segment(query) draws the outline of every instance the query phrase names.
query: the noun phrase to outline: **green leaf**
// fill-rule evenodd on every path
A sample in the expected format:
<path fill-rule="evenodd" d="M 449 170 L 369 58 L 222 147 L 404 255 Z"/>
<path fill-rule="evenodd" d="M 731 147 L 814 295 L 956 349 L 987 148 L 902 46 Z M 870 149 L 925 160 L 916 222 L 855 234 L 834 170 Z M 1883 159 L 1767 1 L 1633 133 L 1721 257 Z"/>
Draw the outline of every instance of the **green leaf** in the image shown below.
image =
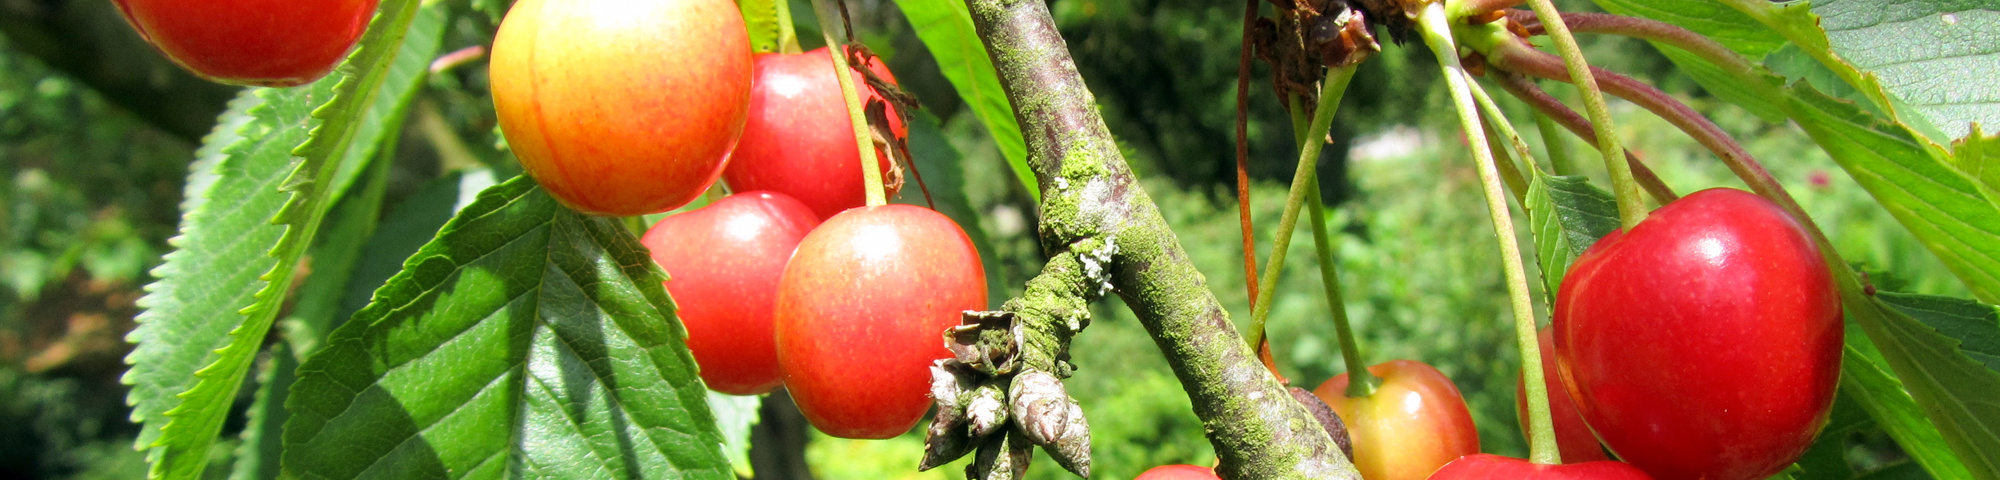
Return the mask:
<path fill-rule="evenodd" d="M 282 444 L 282 425 L 287 415 L 283 407 L 289 387 L 295 380 L 299 357 L 311 353 L 333 321 L 364 243 L 371 237 L 378 220 L 388 181 L 391 159 L 384 157 L 369 162 L 365 186 L 359 194 L 339 203 L 331 217 L 333 221 L 327 235 L 321 237 L 312 254 L 313 270 L 300 287 L 291 315 L 281 323 L 287 341 L 274 347 L 259 376 L 257 393 L 248 413 L 248 420 L 232 468 L 231 480 L 261 480 L 277 478 Z"/>
<path fill-rule="evenodd" d="M 124 380 L 135 385 L 130 397 L 136 418 L 146 423 L 139 442 L 150 451 L 152 478 L 197 478 L 206 466 L 209 447 L 214 443 L 291 282 L 293 272 L 337 189 L 351 183 L 356 166 L 341 167 L 351 150 L 354 141 L 373 145 L 378 139 L 357 137 L 366 109 L 390 72 L 390 61 L 401 47 L 418 3 L 406 0 L 387 2 L 356 51 L 330 76 L 303 88 L 255 91 L 262 100 L 250 109 L 248 122 L 224 122 L 237 127 L 236 134 L 215 137 L 232 144 L 203 151 L 225 155 L 212 162 L 216 178 L 199 180 L 204 200 L 192 202 L 175 245 L 179 248 L 156 273 L 162 280 L 150 286 L 141 320 L 145 325 L 128 337 L 141 345 L 127 358 L 134 366 Z M 433 51 L 439 38 L 433 34 L 427 39 Z M 286 165 L 293 154 L 301 158 L 294 165 Z"/>
<path fill-rule="evenodd" d="M 525 176 L 484 191 L 376 293 L 374 301 L 334 333 L 325 346 L 304 363 L 287 407 L 294 414 L 286 426 L 286 474 L 306 479 L 385 478 L 732 478 L 718 431 L 659 270 L 636 239 L 615 220 L 587 216 L 563 208 Z"/>
<path fill-rule="evenodd" d="M 753 54 L 780 52 L 783 37 L 791 35 L 790 24 L 780 22 L 780 9 L 789 7 L 783 4 L 784 0 L 736 0 L 746 25 Z"/>
<path fill-rule="evenodd" d="M 1966 136 L 1970 124 L 2000 125 L 2000 82 L 1991 81 L 1993 75 L 2000 74 L 2000 9 L 1989 1 L 1971 0 L 1823 0 L 1812 3 L 1812 10 L 1834 53 L 1851 66 L 1874 77 L 1891 96 L 1904 102 L 1950 138 Z"/>
<path fill-rule="evenodd" d="M 1990 195 L 1994 192 L 2000 192 L 2000 135 L 1989 136 L 1984 133 L 1979 125 L 1974 125 L 1966 137 L 1954 143 L 1954 155 L 1959 169 L 1980 182 L 1988 189 Z"/>
<path fill-rule="evenodd" d="M 1959 348 L 1960 342 L 1886 304 L 1883 296 L 1862 294 L 1858 285 L 1844 284 L 1842 288 L 1843 303 L 1850 318 L 1865 331 L 1884 361 L 1901 379 L 1914 404 L 1934 425 L 1945 443 L 1970 474 L 1969 478 L 1990 480 L 2000 478 L 2000 394 L 2000 374 L 1967 356 Z M 1892 405 L 1891 408 L 1905 408 L 1909 405 Z M 1878 414 L 1878 421 L 1888 422 Z"/>
<path fill-rule="evenodd" d="M 1599 239 L 1618 229 L 1621 225 L 1615 200 L 1612 195 L 1592 185 L 1582 176 L 1552 176 L 1536 170 L 1526 194 L 1528 216 L 1547 298 L 1555 298 L 1563 277 L 1574 260 Z"/>
<path fill-rule="evenodd" d="M 966 104 L 982 122 L 1032 199 L 1039 203 L 1040 196 L 1039 187 L 1032 170 L 1027 163 L 1025 142 L 1009 100 L 1000 85 L 997 73 L 976 31 L 966 4 L 956 0 L 896 0 L 897 4 L 936 60 L 944 76 L 950 81 Z"/>
<path fill-rule="evenodd" d="M 1960 343 L 1959 347 L 1962 353 L 1996 371 L 2000 371 L 2000 311 L 1993 306 L 1971 300 L 1950 297 L 1883 292 L 1878 292 L 1877 297 L 1900 312 L 1918 320 Z"/>
<path fill-rule="evenodd" d="M 724 440 L 722 452 L 732 466 L 737 477 L 744 478 L 754 478 L 755 474 L 749 456 L 751 445 L 751 431 L 760 419 L 759 409 L 762 403 L 763 396 L 742 396 L 723 394 L 712 390 L 707 392 L 706 401 L 716 420 L 716 425 Z"/>
<path fill-rule="evenodd" d="M 1938 480 L 1962 480 L 1972 478 L 1966 467 L 1952 452 L 1935 425 L 1925 416 L 1900 382 L 1888 372 L 1876 355 L 1864 354 L 1863 349 L 1873 352 L 1874 348 L 1866 335 L 1856 335 L 1850 332 L 1844 352 L 1841 379 L 1842 397 L 1852 400 L 1884 429 L 1910 457 Z"/>
<path fill-rule="evenodd" d="M 1905 128 L 1880 122 L 1851 103 L 1835 99 L 1808 88 L 1796 87 L 1789 89 L 1788 112 L 1817 143 L 1929 249 L 1981 299 L 1990 303 L 2000 299 L 2000 209 L 1976 182 L 1954 167 Z"/>

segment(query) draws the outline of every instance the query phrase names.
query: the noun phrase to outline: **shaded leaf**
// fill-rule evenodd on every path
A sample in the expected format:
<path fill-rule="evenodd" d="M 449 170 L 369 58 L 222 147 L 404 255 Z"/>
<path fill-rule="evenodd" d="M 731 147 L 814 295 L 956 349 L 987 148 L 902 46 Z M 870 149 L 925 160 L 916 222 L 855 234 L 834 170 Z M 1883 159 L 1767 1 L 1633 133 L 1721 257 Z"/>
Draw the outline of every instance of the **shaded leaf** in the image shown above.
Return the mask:
<path fill-rule="evenodd" d="M 1563 277 L 1574 260 L 1599 239 L 1618 229 L 1621 225 L 1614 196 L 1588 183 L 1588 178 L 1581 176 L 1552 176 L 1536 170 L 1526 194 L 1527 212 L 1547 298 L 1555 298 Z"/>
<path fill-rule="evenodd" d="M 896 0 L 897 4 L 939 65 L 940 70 L 985 127 L 1033 200 L 1039 202 L 1040 197 L 1039 186 L 1027 162 L 1025 143 L 1010 102 L 1001 88 L 997 73 L 976 31 L 966 4 L 956 0 Z"/>
<path fill-rule="evenodd" d="M 125 377 L 133 385 L 134 415 L 147 423 L 139 441 L 152 448 L 152 478 L 196 478 L 207 465 L 207 455 L 269 329 L 298 262 L 338 188 L 352 182 L 353 166 L 341 167 L 350 152 L 374 147 L 348 148 L 357 139 L 377 88 L 391 72 L 389 60 L 400 50 L 418 2 L 407 0 L 386 2 L 357 49 L 334 74 L 303 88 L 255 91 L 263 100 L 248 112 L 255 119 L 240 126 L 233 145 L 212 150 L 228 156 L 216 161 L 217 179 L 204 180 L 208 199 L 186 214 L 175 254 L 155 273 L 163 280 L 150 286 L 144 319 L 154 327 L 136 331 L 128 338 L 141 344 L 127 360 L 136 366 Z M 438 37 L 429 35 L 433 51 Z M 291 155 L 301 158 L 289 166 Z M 358 141 L 373 144 L 375 137 Z"/>
<path fill-rule="evenodd" d="M 282 425 L 288 414 L 283 409 L 286 394 L 295 380 L 299 357 L 309 353 L 329 329 L 363 245 L 372 235 L 380 213 L 391 163 L 389 157 L 370 160 L 365 186 L 358 195 L 341 202 L 331 215 L 332 224 L 313 251 L 312 260 L 315 267 L 299 289 L 290 317 L 281 322 L 286 341 L 275 345 L 258 376 L 258 386 L 232 467 L 231 480 L 277 479 L 282 448 Z"/>
<path fill-rule="evenodd" d="M 1889 292 L 1878 292 L 1877 296 L 1885 303 L 1901 312 L 1926 324 L 1960 343 L 1959 347 L 1966 355 L 1993 370 L 2000 371 L 2000 311 L 1993 306 L 1966 299 L 1939 296 L 1908 294 Z"/>
<path fill-rule="evenodd" d="M 1843 303 L 1851 320 L 1863 329 L 1886 365 L 1896 372 L 1918 411 L 1928 418 L 1950 450 L 1974 479 L 2000 479 L 2000 394 L 2000 374 L 1967 356 L 1958 347 L 1958 341 L 1884 303 L 1883 297 L 1861 294 L 1859 285 L 1842 285 Z M 1898 415 L 1908 415 L 1907 405 L 1890 404 L 1884 407 L 1890 416 L 1871 410 L 1885 424 Z M 1849 368 L 1862 368 L 1867 362 L 1853 362 Z M 1876 400 L 1898 401 L 1890 395 Z M 1931 470 L 1943 477 L 1948 471 Z"/>
<path fill-rule="evenodd" d="M 376 293 L 372 303 L 335 332 L 320 351 L 304 363 L 287 407 L 294 415 L 286 426 L 285 473 L 301 478 L 732 478 L 717 427 L 662 281 L 666 278 L 635 239 L 617 220 L 587 216 L 563 208 L 525 176 L 484 191 Z"/>
<path fill-rule="evenodd" d="M 1843 367 L 1841 375 L 1841 395 L 1861 408 L 1917 463 L 1938 480 L 1962 480 L 1972 478 L 1965 465 L 1955 456 L 1937 428 L 1923 413 L 1898 380 L 1889 373 L 1867 336 L 1851 333 L 1845 337 L 1848 345 L 1843 350 Z"/>

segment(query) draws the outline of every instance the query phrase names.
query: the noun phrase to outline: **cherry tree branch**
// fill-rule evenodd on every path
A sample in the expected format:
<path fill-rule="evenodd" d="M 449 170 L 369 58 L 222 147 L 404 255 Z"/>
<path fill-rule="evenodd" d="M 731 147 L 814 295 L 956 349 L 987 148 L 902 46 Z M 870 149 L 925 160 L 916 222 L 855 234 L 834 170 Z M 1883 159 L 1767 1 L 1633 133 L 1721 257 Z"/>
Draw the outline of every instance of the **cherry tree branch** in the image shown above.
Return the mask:
<path fill-rule="evenodd" d="M 1106 291 L 1120 294 L 1148 330 L 1188 392 L 1221 461 L 1217 472 L 1227 478 L 1360 478 L 1320 423 L 1261 365 L 1229 319 L 1158 210 L 1126 165 L 1043 0 L 969 0 L 967 5 L 1025 134 L 1030 163 L 1043 193 L 1039 240 L 1057 261 L 1030 285 L 1031 294 L 1009 302 L 1002 322 L 990 315 L 971 319 L 955 333 L 972 333 L 976 323 L 1013 325 L 1013 343 L 1021 349 L 1003 369 L 990 362 L 971 362 L 1012 376 L 1009 398 L 1018 428 L 1029 437 L 1054 433 L 1066 424 L 1041 417 L 1070 409 L 1048 394 L 1047 379 L 1068 374 L 1063 358 L 1069 335 L 1084 324 L 1076 318 L 1078 297 L 1093 297 Z M 1009 467 L 1022 439 L 1012 434 L 989 436 L 986 442 L 1005 446 L 1007 455 L 981 453 L 975 463 Z M 970 377 L 943 369 L 937 385 L 956 384 Z M 966 346 L 962 337 L 955 348 L 963 354 L 995 351 Z M 1041 410 L 1023 405 L 1023 401 L 1040 401 Z M 1048 449 L 1051 443 L 1025 438 Z M 1031 376 L 1037 385 L 1022 386 Z M 968 405 L 967 413 L 984 411 Z"/>

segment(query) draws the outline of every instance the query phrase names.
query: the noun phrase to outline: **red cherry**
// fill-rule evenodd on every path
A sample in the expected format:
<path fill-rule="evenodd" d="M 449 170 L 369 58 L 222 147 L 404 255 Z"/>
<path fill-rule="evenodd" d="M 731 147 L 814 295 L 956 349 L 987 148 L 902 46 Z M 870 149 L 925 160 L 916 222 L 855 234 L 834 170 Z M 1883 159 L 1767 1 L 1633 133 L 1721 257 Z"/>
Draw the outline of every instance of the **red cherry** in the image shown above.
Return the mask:
<path fill-rule="evenodd" d="M 192 1 L 170 0 L 113 0 L 123 15 L 147 41 L 161 50 L 171 60 L 198 75 L 218 83 L 282 87 L 301 85 L 323 77 L 346 56 L 366 27 L 377 6 L 376 0 L 214 0 Z"/>
<path fill-rule="evenodd" d="M 1439 467 L 1461 456 L 1478 453 L 1479 441 L 1473 421 L 1461 395 L 1449 378 L 1427 364 L 1410 360 L 1393 360 L 1367 368 L 1382 381 L 1373 395 L 1365 397 L 1348 397 L 1345 393 L 1349 380 L 1347 373 L 1336 376 L 1314 389 L 1314 393 L 1336 411 L 1345 423 L 1352 442 L 1354 463 L 1364 478 L 1371 480 L 1421 480 Z"/>
<path fill-rule="evenodd" d="M 687 329 L 687 344 L 700 367 L 700 376 L 710 389 L 734 395 L 765 394 L 780 384 L 773 321 L 779 279 L 797 244 L 819 221 L 807 207 L 788 197 L 768 192 L 747 192 L 732 195 L 704 207 L 662 219 L 640 239 L 655 260 L 672 278 L 665 284 L 679 309 L 678 315 Z"/>
<path fill-rule="evenodd" d="M 514 4 L 495 37 L 490 65 L 491 87 L 500 128 L 527 172 L 565 206 L 593 215 L 626 216 L 666 211 L 688 204 L 717 180 L 746 120 L 751 78 L 751 54 L 746 28 L 736 4 L 726 0 L 521 0 Z"/>
<path fill-rule="evenodd" d="M 1543 328 L 1538 331 L 1538 339 L 1542 353 L 1542 366 L 1546 383 L 1554 431 L 1562 462 L 1568 464 L 1610 460 L 1603 450 L 1558 377 L 1551 328 Z M 1517 414 L 1525 437 L 1529 428 L 1525 383 L 1517 376 Z"/>
<path fill-rule="evenodd" d="M 972 242 L 954 222 L 935 211 L 908 205 L 886 205 L 848 210 L 828 219 L 801 241 L 780 282 L 776 320 L 778 356 L 784 383 L 808 421 L 825 433 L 844 438 L 888 438 L 907 432 L 929 408 L 929 367 L 934 360 L 950 357 L 942 333 L 959 322 L 962 311 L 984 309 L 987 301 L 984 272 Z"/>
<path fill-rule="evenodd" d="M 1163 465 L 1147 470 L 1133 480 L 1220 480 L 1219 476 L 1211 468 L 1192 465 Z"/>
<path fill-rule="evenodd" d="M 1579 256 L 1561 286 L 1554 310 L 1554 338 L 1559 368 L 1585 419 L 1609 448 L 1626 461 L 1660 479 L 1746 480 L 1767 478 L 1794 462 L 1808 447 L 1828 416 L 1839 377 L 1842 345 L 1842 309 L 1824 259 L 1803 228 L 1777 205 L 1751 194 L 1730 188 L 1699 191 L 1658 209 L 1629 232 L 1612 232 Z"/>
<path fill-rule="evenodd" d="M 1487 454 L 1475 454 L 1459 458 L 1439 469 L 1428 478 L 1432 480 L 1652 480 L 1646 473 L 1628 464 L 1612 461 L 1597 461 L 1556 465 L 1535 464 L 1526 460 Z"/>
<path fill-rule="evenodd" d="M 750 117 L 724 176 L 730 187 L 740 190 L 771 190 L 789 195 L 810 206 L 822 219 L 865 204 L 865 187 L 851 120 L 827 48 L 796 54 L 764 54 L 756 56 L 756 81 L 749 105 Z M 882 96 L 864 82 L 861 73 L 850 72 L 865 105 L 869 99 L 882 100 Z M 889 115 L 890 126 L 897 136 L 907 136 L 907 129 L 897 115 Z M 868 67 L 881 78 L 894 82 L 887 68 L 875 61 Z M 885 174 L 891 170 L 889 156 L 878 149 L 878 166 Z M 893 198 L 894 190 L 885 192 Z"/>

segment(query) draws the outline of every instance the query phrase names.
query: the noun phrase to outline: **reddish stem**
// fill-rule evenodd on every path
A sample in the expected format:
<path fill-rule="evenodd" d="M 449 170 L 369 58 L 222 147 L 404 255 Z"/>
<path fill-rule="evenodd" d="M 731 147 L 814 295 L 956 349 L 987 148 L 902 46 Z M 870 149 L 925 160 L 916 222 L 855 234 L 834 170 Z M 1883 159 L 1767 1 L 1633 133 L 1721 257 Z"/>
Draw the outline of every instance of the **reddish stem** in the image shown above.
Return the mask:
<path fill-rule="evenodd" d="M 1236 158 L 1237 190 L 1246 282 L 1250 304 L 1256 304 L 1258 285 L 1258 272 L 1255 251 L 1249 184 L 1247 127 L 1249 80 L 1252 64 L 1252 50 L 1251 37 L 1258 11 L 1258 0 L 1246 0 L 1237 87 L 1235 132 L 1236 136 Z M 1264 350 L 1269 350 L 1266 341 Z"/>
<path fill-rule="evenodd" d="M 1749 72 L 1752 67 L 1746 60 L 1725 46 L 1707 37 L 1671 24 L 1646 18 L 1591 12 L 1562 14 L 1564 21 L 1573 32 L 1620 35 L 1662 43 L 1687 51 L 1735 72 Z M 1532 35 L 1545 35 L 1545 27 L 1531 10 L 1508 10 L 1509 19 L 1519 24 Z"/>
<path fill-rule="evenodd" d="M 1706 118 L 1664 92 L 1637 80 L 1597 67 L 1591 67 L 1592 74 L 1605 91 L 1646 108 L 1688 134 L 1723 160 L 1740 179 L 1769 178 L 1770 174 L 1731 137 Z M 1487 60 L 1498 69 L 1569 83 L 1572 79 L 1559 58 L 1534 49 L 1522 40 L 1497 44 Z M 1783 190 L 1774 183 L 1754 182 L 1746 182 L 1756 193 L 1776 200 Z"/>
<path fill-rule="evenodd" d="M 1575 134 L 1594 147 L 1598 145 L 1595 126 L 1579 113 L 1571 109 L 1537 86 L 1528 78 L 1516 73 L 1496 70 L 1494 76 L 1499 79 L 1502 88 Z M 1678 195 L 1631 151 L 1627 150 L 1624 154 L 1636 180 L 1657 202 L 1664 205 L 1678 199 Z"/>

